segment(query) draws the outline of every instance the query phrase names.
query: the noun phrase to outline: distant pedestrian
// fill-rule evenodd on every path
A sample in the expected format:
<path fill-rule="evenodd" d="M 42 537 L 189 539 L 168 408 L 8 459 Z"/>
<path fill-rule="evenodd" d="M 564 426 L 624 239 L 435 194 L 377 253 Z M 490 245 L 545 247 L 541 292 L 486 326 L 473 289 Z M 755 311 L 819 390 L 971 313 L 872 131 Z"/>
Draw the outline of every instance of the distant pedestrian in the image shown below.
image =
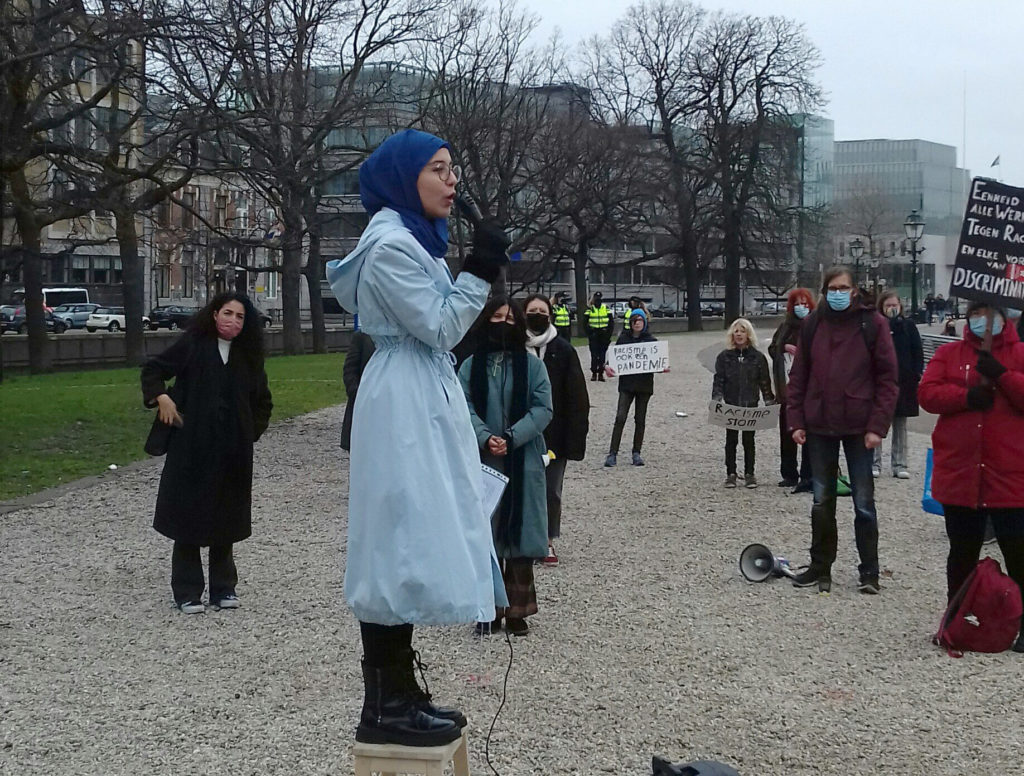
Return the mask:
<path fill-rule="evenodd" d="M 232 545 L 251 536 L 251 494 L 253 470 L 253 446 L 267 428 L 273 407 L 264 366 L 262 330 L 256 310 L 246 296 L 230 292 L 217 295 L 194 318 L 187 331 L 163 352 L 142 366 L 141 381 L 145 406 L 158 408 L 160 422 L 179 427 L 171 434 L 157 496 L 154 529 L 174 541 L 171 563 L 171 586 L 176 606 L 186 614 L 204 613 L 202 597 L 205 585 L 200 548 L 209 547 L 209 605 L 219 609 L 236 609 L 240 605 L 236 590 L 238 578 Z M 168 389 L 166 383 L 173 378 L 175 384 Z"/>
<path fill-rule="evenodd" d="M 491 521 L 494 545 L 502 571 L 509 606 L 495 609 L 493 621 L 477 621 L 477 631 L 482 634 L 501 628 L 503 618 L 507 632 L 524 637 L 529 630 L 526 618 L 538 611 L 532 562 L 546 557 L 548 544 L 546 488 L 544 460 L 547 450 L 543 433 L 552 418 L 551 385 L 543 362 L 526 349 L 527 328 L 523 312 L 517 304 L 500 295 L 486 304 L 475 325 L 486 333 L 477 349 L 460 367 L 459 378 L 468 404 L 482 462 L 509 477 L 509 482 Z"/>
<path fill-rule="evenodd" d="M 599 292 L 595 292 L 592 297 L 591 303 L 584 313 L 591 357 L 591 381 L 604 381 L 607 350 L 610 344 L 614 323 L 614 315 L 603 302 L 603 295 Z"/>
<path fill-rule="evenodd" d="M 980 302 L 970 303 L 962 340 L 941 346 L 929 362 L 919 388 L 920 405 L 927 411 L 939 415 L 932 437 L 934 456 L 932 494 L 942 504 L 949 546 L 946 569 L 948 599 L 955 595 L 979 560 L 987 522 L 991 520 L 1009 574 L 1024 591 L 1024 385 L 1024 349 L 1014 328 L 1007 325 L 1003 311 Z M 990 308 L 994 315 L 991 352 L 984 350 L 984 334 Z M 1012 649 L 1024 653 L 1024 628 Z"/>
<path fill-rule="evenodd" d="M 944 325 L 942 333 L 943 336 L 947 336 L 956 337 L 957 335 L 955 321 L 952 319 L 947 319 Z"/>
<path fill-rule="evenodd" d="M 858 298 L 851 270 L 840 265 L 826 270 L 821 291 L 825 301 L 805 321 L 789 381 L 787 395 L 787 417 L 794 442 L 808 445 L 812 471 L 814 499 L 811 516 L 812 539 L 809 568 L 794 579 L 796 587 L 816 586 L 823 592 L 831 589 L 831 568 L 837 554 L 836 495 L 840 445 L 844 450 L 850 479 L 855 515 L 854 527 L 859 557 L 860 591 L 867 594 L 879 593 L 878 529 L 872 472 L 873 452 L 890 426 L 898 395 L 897 362 L 886 320 L 874 310 L 863 306 Z"/>
<path fill-rule="evenodd" d="M 786 406 L 786 390 L 790 372 L 796 354 L 802 323 L 815 307 L 813 295 L 807 288 L 794 288 L 787 294 L 786 317 L 775 332 L 768 350 L 772 363 L 776 402 L 780 403 L 780 461 L 781 479 L 778 486 L 792 488 L 793 493 L 810 492 L 812 488 L 809 453 L 806 445 L 798 446 L 794 441 L 788 429 Z M 798 470 L 796 453 L 800 451 L 800 464 Z"/>
<path fill-rule="evenodd" d="M 750 321 L 744 318 L 736 318 L 727 330 L 726 348 L 717 356 L 713 384 L 712 399 L 734 406 L 745 407 L 757 407 L 762 397 L 766 404 L 774 404 L 775 398 L 771 385 L 771 377 L 767 358 L 759 351 L 756 334 Z M 726 429 L 725 458 L 727 473 L 725 488 L 737 487 L 737 449 L 740 433 L 734 429 Z M 744 457 L 744 480 L 747 488 L 757 488 L 755 471 L 755 431 L 746 429 L 742 434 Z"/>
<path fill-rule="evenodd" d="M 553 419 L 544 430 L 546 448 L 556 456 L 549 462 L 545 471 L 547 504 L 548 551 L 544 559 L 545 565 L 557 565 L 559 559 L 552 542 L 561 536 L 562 496 L 564 476 L 568 460 L 581 461 L 585 458 L 590 405 L 585 376 L 576 350 L 564 339 L 558 336 L 556 327 L 551 323 L 552 309 L 548 298 L 535 294 L 526 298 L 524 306 L 527 325 L 527 350 L 537 356 L 545 365 L 551 386 Z"/>
<path fill-rule="evenodd" d="M 615 466 L 622 435 L 631 405 L 635 404 L 634 415 L 634 432 L 632 448 L 632 465 L 643 466 L 645 462 L 641 455 L 645 432 L 648 405 L 654 391 L 654 373 L 641 373 L 618 376 L 618 401 L 609 451 L 604 463 L 606 467 Z M 649 332 L 647 317 L 642 310 L 636 309 L 630 319 L 630 329 L 622 333 L 617 340 L 617 345 L 657 341 Z M 610 376 L 615 376 L 613 369 L 608 366 L 607 371 Z"/>
<path fill-rule="evenodd" d="M 933 319 L 936 307 L 936 301 L 932 294 L 929 293 L 924 300 L 924 305 L 926 312 L 926 316 L 927 324 L 930 325 L 933 323 Z"/>
<path fill-rule="evenodd" d="M 941 324 L 944 322 L 946 313 L 946 301 L 942 294 L 938 294 L 935 299 L 934 305 L 938 323 Z"/>
<path fill-rule="evenodd" d="M 880 296 L 877 307 L 888 321 L 898 365 L 899 394 L 892 422 L 891 467 L 893 476 L 900 479 L 909 479 L 907 439 L 907 418 L 919 416 L 917 394 L 918 384 L 924 369 L 922 341 L 916 324 L 904 317 L 899 294 L 894 291 L 887 291 Z M 882 466 L 882 443 L 874 449 L 873 476 L 880 477 Z"/>
<path fill-rule="evenodd" d="M 373 339 L 357 328 L 353 333 L 343 367 L 343 381 L 346 393 L 346 405 L 343 419 L 340 447 L 346 451 L 350 450 L 352 421 L 353 413 L 358 389 L 363 372 L 375 350 Z"/>

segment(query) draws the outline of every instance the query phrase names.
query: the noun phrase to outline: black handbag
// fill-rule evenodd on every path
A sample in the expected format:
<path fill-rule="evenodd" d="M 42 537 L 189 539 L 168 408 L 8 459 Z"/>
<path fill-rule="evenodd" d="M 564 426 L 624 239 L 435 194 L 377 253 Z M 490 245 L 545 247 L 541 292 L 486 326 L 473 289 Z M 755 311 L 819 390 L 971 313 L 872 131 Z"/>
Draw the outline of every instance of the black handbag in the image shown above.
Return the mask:
<path fill-rule="evenodd" d="M 167 424 L 162 422 L 157 414 L 144 445 L 144 449 L 146 453 L 152 456 L 161 456 L 167 453 L 170 443 L 171 438 L 176 429 L 182 425 L 181 423 Z"/>

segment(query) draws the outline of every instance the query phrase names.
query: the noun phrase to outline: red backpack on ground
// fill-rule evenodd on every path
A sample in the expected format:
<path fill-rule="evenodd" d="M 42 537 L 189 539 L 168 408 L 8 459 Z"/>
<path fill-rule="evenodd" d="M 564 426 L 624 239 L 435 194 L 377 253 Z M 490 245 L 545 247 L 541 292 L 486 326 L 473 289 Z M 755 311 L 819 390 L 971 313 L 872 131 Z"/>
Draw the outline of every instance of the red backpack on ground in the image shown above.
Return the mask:
<path fill-rule="evenodd" d="M 995 653 L 1005 651 L 1012 645 L 1021 626 L 1022 601 L 1020 588 L 1013 579 L 1002 572 L 999 563 L 989 556 L 980 561 L 951 600 L 941 620 L 939 629 L 933 640 L 937 645 L 945 647 L 951 657 L 962 657 L 964 651 Z"/>

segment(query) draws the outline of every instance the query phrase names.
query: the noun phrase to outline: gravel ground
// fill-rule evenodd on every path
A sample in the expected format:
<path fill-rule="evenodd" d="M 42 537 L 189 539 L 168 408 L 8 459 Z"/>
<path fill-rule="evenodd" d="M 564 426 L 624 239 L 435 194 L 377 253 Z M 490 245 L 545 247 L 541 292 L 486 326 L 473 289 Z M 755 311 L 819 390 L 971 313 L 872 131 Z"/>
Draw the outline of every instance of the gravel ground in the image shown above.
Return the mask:
<path fill-rule="evenodd" d="M 559 567 L 537 569 L 539 612 L 528 637 L 515 640 L 507 700 L 490 739 L 490 758 L 500 774 L 649 774 L 652 753 L 680 762 L 703 757 L 731 762 L 744 776 L 771 774 L 1006 774 L 1020 772 L 1021 655 L 971 655 L 956 661 L 929 644 L 943 601 L 944 536 L 941 522 L 918 509 L 926 436 L 911 433 L 913 480 L 882 477 L 878 487 L 884 591 L 876 597 L 858 595 L 850 502 L 841 499 L 841 546 L 830 597 L 795 589 L 781 579 L 753 586 L 739 577 L 736 560 L 745 544 L 759 540 L 795 562 L 807 561 L 809 499 L 777 488 L 776 434 L 758 433 L 758 490 L 722 490 L 724 433 L 703 420 L 712 375 L 700 363 L 716 353 L 721 333 L 672 336 L 674 371 L 659 377 L 649 414 L 646 467 L 601 468 L 614 411 L 615 383 L 589 384 L 594 405 L 589 458 L 568 468 Z M 112 473 L 85 487 L 0 516 L 0 581 L 6 602 L 0 613 L 0 772 L 7 774 L 351 774 L 350 744 L 361 698 L 358 627 L 341 599 L 348 466 L 336 444 L 342 409 L 332 408 L 272 426 L 257 449 L 254 537 L 236 547 L 242 610 L 184 617 L 171 606 L 168 586 L 170 543 L 150 528 L 161 461 L 150 461 Z M 473 773 L 485 774 L 484 739 L 500 698 L 509 649 L 503 637 L 475 640 L 466 628 L 417 630 L 433 693 L 468 712 Z"/>

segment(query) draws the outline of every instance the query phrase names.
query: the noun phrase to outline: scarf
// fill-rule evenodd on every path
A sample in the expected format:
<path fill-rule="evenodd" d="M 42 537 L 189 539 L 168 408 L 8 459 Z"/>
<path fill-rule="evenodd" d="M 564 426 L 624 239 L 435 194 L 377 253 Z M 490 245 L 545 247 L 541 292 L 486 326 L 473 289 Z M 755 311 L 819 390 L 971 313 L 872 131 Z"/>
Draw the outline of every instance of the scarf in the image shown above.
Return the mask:
<path fill-rule="evenodd" d="M 417 185 L 418 177 L 425 166 L 439 149 L 450 147 L 443 140 L 427 133 L 409 128 L 389 137 L 359 167 L 360 199 L 370 217 L 386 206 L 397 212 L 414 237 L 429 254 L 437 258 L 444 257 L 448 246 L 448 228 L 446 219 L 429 219 L 424 215 Z"/>
<path fill-rule="evenodd" d="M 513 379 L 511 408 L 508 414 L 508 428 L 526 415 L 528 408 L 529 391 L 527 353 L 525 349 L 505 350 L 488 342 L 484 344 L 475 351 L 470 372 L 470 395 L 473 406 L 478 416 L 486 420 L 489 387 L 488 368 L 491 353 L 496 353 L 511 358 Z M 502 462 L 503 473 L 511 479 L 503 495 L 498 509 L 495 533 L 496 543 L 508 548 L 514 548 L 520 544 L 522 529 L 525 462 L 525 445 L 509 451 Z M 504 428 L 499 430 L 497 436 L 505 432 Z"/>
<path fill-rule="evenodd" d="M 546 347 L 554 338 L 558 336 L 558 331 L 554 326 L 549 324 L 548 329 L 543 333 L 536 335 L 528 329 L 526 342 L 527 348 L 534 350 L 538 357 L 543 361 L 546 351 Z"/>

